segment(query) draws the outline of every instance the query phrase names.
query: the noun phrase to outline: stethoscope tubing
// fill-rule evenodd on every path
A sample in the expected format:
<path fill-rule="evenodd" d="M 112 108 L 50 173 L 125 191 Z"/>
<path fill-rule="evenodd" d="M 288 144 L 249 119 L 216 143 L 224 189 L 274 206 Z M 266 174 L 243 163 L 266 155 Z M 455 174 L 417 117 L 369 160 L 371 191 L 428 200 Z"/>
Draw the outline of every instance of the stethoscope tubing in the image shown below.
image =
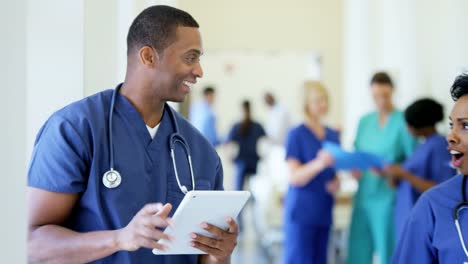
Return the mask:
<path fill-rule="evenodd" d="M 467 178 L 468 177 L 467 175 L 463 175 L 462 186 L 461 185 L 462 202 L 461 202 L 455 207 L 453 212 L 454 216 L 454 220 L 458 235 L 461 244 L 465 254 L 468 259 L 468 251 L 465 244 L 464 239 L 459 221 L 459 212 L 463 209 L 467 208 L 468 207 L 468 203 L 466 199 L 465 191 Z"/>
<path fill-rule="evenodd" d="M 191 155 L 190 149 L 184 137 L 179 133 L 179 129 L 177 121 L 175 115 L 173 111 L 170 107 L 167 107 L 175 132 L 171 134 L 169 144 L 175 177 L 178 185 L 181 191 L 185 194 L 188 192 L 187 188 L 181 184 L 177 169 L 176 159 L 175 152 L 175 144 L 178 143 L 182 146 L 186 154 L 189 165 L 190 172 L 192 183 L 192 190 L 195 190 L 195 180 Z M 119 172 L 114 168 L 114 157 L 113 134 L 112 128 L 113 126 L 113 115 L 116 98 L 118 92 L 120 88 L 120 85 L 114 89 L 111 100 L 109 112 L 109 118 L 108 122 L 109 126 L 109 131 L 108 135 L 109 139 L 109 149 L 110 159 L 109 163 L 110 170 L 104 173 L 103 180 L 104 185 L 109 188 L 114 188 L 121 184 L 121 176 Z M 112 180 L 108 178 L 112 175 L 116 176 L 116 179 Z M 119 182 L 117 186 L 113 186 L 116 181 Z"/>

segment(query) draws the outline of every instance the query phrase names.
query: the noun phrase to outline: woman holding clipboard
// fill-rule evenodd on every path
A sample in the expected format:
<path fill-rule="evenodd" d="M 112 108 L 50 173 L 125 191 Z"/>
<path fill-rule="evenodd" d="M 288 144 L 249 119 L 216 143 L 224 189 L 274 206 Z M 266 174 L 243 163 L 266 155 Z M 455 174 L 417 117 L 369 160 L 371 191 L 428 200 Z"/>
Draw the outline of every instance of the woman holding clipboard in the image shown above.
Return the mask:
<path fill-rule="evenodd" d="M 332 193 L 338 189 L 339 184 L 334 169 L 330 167 L 333 163 L 333 159 L 327 151 L 321 151 L 323 141 L 330 141 L 339 144 L 339 133 L 335 130 L 323 125 L 321 119 L 328 113 L 328 95 L 326 90 L 320 82 L 308 81 L 304 83 L 305 95 L 304 109 L 306 118 L 303 123 L 289 131 L 286 147 L 286 158 L 290 172 L 289 179 L 289 186 L 285 201 L 284 228 L 285 232 L 284 255 L 284 263 L 327 263 L 327 248 L 330 229 L 332 222 L 332 209 L 334 201 Z"/>

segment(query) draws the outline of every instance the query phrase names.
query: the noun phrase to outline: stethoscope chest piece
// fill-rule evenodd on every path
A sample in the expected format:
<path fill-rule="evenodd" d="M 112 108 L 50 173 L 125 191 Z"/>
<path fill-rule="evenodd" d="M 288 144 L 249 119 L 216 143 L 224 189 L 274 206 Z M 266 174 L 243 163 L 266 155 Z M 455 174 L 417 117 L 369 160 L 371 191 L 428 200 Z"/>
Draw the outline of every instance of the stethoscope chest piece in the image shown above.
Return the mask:
<path fill-rule="evenodd" d="M 103 175 L 102 181 L 105 187 L 112 189 L 118 187 L 121 183 L 122 179 L 120 173 L 117 171 L 112 169 L 108 171 Z"/>

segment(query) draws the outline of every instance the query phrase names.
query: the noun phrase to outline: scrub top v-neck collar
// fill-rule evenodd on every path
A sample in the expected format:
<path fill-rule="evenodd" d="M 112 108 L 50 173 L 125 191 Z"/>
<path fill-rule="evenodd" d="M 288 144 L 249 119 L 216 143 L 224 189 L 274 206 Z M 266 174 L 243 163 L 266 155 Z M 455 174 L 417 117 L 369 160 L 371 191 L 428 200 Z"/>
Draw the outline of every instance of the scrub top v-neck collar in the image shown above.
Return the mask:
<path fill-rule="evenodd" d="M 389 112 L 384 123 L 382 125 L 380 122 L 380 118 L 378 110 L 376 113 L 376 121 L 378 129 L 379 132 L 385 131 L 389 126 L 393 119 L 393 117 L 396 112 L 396 110 L 391 110 L 393 111 Z"/>
<path fill-rule="evenodd" d="M 149 155 L 151 160 L 153 161 L 159 151 L 163 151 L 163 145 L 166 141 L 165 138 L 169 135 L 172 128 L 169 115 L 168 115 L 166 107 L 164 109 L 163 115 L 159 124 L 158 123 L 159 128 L 154 138 L 152 138 L 148 132 L 146 125 L 141 115 L 125 96 L 119 93 L 117 94 L 115 110 L 121 115 L 123 119 L 127 120 L 130 124 L 135 130 L 128 132 L 131 133 L 136 133 L 136 136 L 141 139 Z"/>
<path fill-rule="evenodd" d="M 318 137 L 318 136 L 313 129 L 306 124 L 304 123 L 303 125 L 309 134 L 313 136 L 316 141 L 320 143 L 328 139 L 329 135 L 329 132 L 327 127 L 323 125 L 322 126 L 324 130 L 323 137 Z"/>

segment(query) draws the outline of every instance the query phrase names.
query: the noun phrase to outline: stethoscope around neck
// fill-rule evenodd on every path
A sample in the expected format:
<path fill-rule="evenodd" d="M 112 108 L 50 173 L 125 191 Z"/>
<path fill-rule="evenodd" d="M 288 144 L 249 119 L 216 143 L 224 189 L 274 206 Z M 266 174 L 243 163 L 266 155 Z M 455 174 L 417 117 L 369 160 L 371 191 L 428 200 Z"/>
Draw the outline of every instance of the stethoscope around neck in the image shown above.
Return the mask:
<path fill-rule="evenodd" d="M 468 259 L 468 251 L 465 244 L 459 221 L 460 217 L 459 216 L 460 211 L 464 209 L 468 208 L 468 202 L 466 199 L 465 191 L 467 178 L 468 177 L 467 175 L 463 175 L 462 185 L 461 190 L 462 197 L 462 201 L 454 208 L 453 213 L 455 221 L 455 224 L 459 238 L 465 254 Z"/>
<path fill-rule="evenodd" d="M 176 161 L 175 150 L 176 143 L 182 146 L 186 154 L 189 165 L 190 172 L 192 183 L 192 190 L 195 190 L 195 179 L 193 169 L 190 149 L 185 139 L 179 132 L 178 124 L 176 120 L 175 115 L 173 111 L 170 107 L 166 106 L 165 108 L 168 112 L 175 130 L 175 132 L 170 135 L 169 143 L 171 156 L 174 172 L 178 186 L 182 193 L 186 194 L 188 190 L 186 186 L 181 184 L 180 179 L 178 173 Z M 112 96 L 109 112 L 109 143 L 110 165 L 110 169 L 103 174 L 102 181 L 105 187 L 112 189 L 117 187 L 121 184 L 122 180 L 121 174 L 116 170 L 114 168 L 114 158 L 113 135 L 112 127 L 113 119 L 114 106 L 117 94 L 119 90 L 121 85 L 118 85 L 114 90 Z"/>

